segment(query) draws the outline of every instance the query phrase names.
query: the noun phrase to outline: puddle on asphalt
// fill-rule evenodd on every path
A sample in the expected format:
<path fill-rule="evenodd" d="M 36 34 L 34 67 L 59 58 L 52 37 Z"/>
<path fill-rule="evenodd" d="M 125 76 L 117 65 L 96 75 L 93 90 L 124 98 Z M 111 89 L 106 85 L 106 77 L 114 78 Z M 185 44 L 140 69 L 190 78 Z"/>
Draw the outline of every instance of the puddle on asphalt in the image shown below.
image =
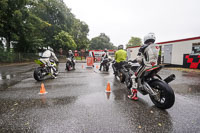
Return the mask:
<path fill-rule="evenodd" d="M 14 74 L 6 74 L 0 73 L 0 80 L 9 80 L 15 77 L 17 76 Z"/>

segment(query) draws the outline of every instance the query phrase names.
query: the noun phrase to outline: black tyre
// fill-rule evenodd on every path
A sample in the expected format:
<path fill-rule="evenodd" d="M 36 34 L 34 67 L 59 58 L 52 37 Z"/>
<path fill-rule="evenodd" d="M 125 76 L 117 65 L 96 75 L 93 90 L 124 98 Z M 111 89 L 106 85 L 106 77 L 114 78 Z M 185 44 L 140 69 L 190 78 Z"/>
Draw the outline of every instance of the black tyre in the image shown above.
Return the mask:
<path fill-rule="evenodd" d="M 151 82 L 150 85 L 154 91 L 158 94 L 156 99 L 154 96 L 150 96 L 150 97 L 152 101 L 155 105 L 157 107 L 163 109 L 168 109 L 172 107 L 175 101 L 175 97 L 174 92 L 170 86 L 166 83 L 159 80 L 158 80 Z"/>
<path fill-rule="evenodd" d="M 56 66 L 55 69 L 56 69 L 54 73 L 55 76 L 58 76 L 59 72 L 58 70 L 58 66 Z"/>
<path fill-rule="evenodd" d="M 126 86 L 129 90 L 131 88 L 133 83 L 131 78 L 127 78 L 129 79 L 126 79 L 125 84 L 126 82 Z"/>
<path fill-rule="evenodd" d="M 68 63 L 66 63 L 66 67 L 67 71 L 68 71 L 72 70 L 70 68 L 70 64 Z"/>
<path fill-rule="evenodd" d="M 119 75 L 120 82 L 123 83 L 125 82 L 125 78 L 126 78 L 124 74 L 120 72 Z"/>
<path fill-rule="evenodd" d="M 108 73 L 109 69 L 109 66 L 106 66 L 106 70 Z"/>
<path fill-rule="evenodd" d="M 34 74 L 33 75 L 35 80 L 40 81 L 41 81 L 45 78 L 44 77 L 42 74 L 42 69 L 40 68 L 38 68 L 34 70 Z"/>

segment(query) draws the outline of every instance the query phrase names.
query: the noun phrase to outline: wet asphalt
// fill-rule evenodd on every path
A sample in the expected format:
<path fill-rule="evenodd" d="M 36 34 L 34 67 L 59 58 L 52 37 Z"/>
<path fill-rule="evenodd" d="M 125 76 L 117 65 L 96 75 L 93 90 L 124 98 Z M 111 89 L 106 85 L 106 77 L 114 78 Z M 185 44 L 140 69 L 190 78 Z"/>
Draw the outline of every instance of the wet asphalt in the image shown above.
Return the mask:
<path fill-rule="evenodd" d="M 158 73 L 164 78 L 173 73 L 176 75 L 176 80 L 170 83 L 171 86 L 175 92 L 176 97 L 174 106 L 167 110 L 162 110 L 155 107 L 148 96 L 144 96 L 138 93 L 139 101 L 133 101 L 127 98 L 127 91 L 125 85 L 120 83 L 113 75 L 113 72 L 110 68 L 109 72 L 100 72 L 98 69 L 100 64 L 95 64 L 94 68 L 90 67 L 87 68 L 85 63 L 77 63 L 76 70 L 66 72 L 64 63 L 60 63 L 59 68 L 60 72 L 56 80 L 49 77 L 42 82 L 35 81 L 33 77 L 33 71 L 36 65 L 34 64 L 19 66 L 0 67 L 0 133 L 18 132 L 59 133 L 200 133 L 200 73 L 186 72 L 164 69 Z M 48 93 L 44 95 L 39 95 L 41 83 L 44 83 L 45 88 Z M 108 81 L 110 84 L 112 93 L 105 93 Z"/>

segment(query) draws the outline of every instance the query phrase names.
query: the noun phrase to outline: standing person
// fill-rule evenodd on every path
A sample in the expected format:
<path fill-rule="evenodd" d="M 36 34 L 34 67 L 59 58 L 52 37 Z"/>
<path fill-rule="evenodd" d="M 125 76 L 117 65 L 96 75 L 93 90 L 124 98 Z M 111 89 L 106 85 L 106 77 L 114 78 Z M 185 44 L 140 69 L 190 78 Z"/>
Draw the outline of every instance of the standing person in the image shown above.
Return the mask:
<path fill-rule="evenodd" d="M 93 51 L 92 50 L 92 56 L 95 63 L 95 55 Z"/>
<path fill-rule="evenodd" d="M 137 90 L 136 90 L 139 86 L 139 88 L 142 87 L 137 85 L 141 85 L 141 77 L 143 73 L 145 70 L 150 68 L 156 65 L 157 65 L 158 55 L 159 50 L 159 46 L 156 46 L 158 45 L 154 43 L 156 39 L 155 35 L 154 33 L 150 33 L 145 36 L 144 37 L 144 43 L 140 48 L 138 53 L 137 58 L 138 63 L 140 63 L 140 66 L 136 71 L 132 78 L 136 79 L 135 80 L 135 85 L 132 89 L 131 87 L 131 95 L 128 95 L 129 98 L 133 100 L 138 100 L 137 94 Z"/>
<path fill-rule="evenodd" d="M 123 62 L 124 61 L 126 61 L 127 57 L 127 53 L 124 49 L 123 51 L 123 45 L 119 45 L 118 47 L 118 51 L 115 52 L 115 59 L 116 63 L 114 64 L 112 65 L 114 65 L 113 70 L 114 70 L 114 74 L 116 74 L 117 70 L 119 70 L 120 69 Z M 116 67 L 116 71 L 115 69 Z"/>
<path fill-rule="evenodd" d="M 93 63 L 95 62 L 95 55 L 93 51 L 90 51 L 89 53 L 89 57 L 92 57 Z M 94 67 L 94 63 L 92 66 Z"/>
<path fill-rule="evenodd" d="M 69 49 L 68 54 L 68 58 L 70 58 L 72 62 L 73 68 L 75 71 L 75 66 L 74 55 L 71 49 L 70 51 Z"/>
<path fill-rule="evenodd" d="M 55 69 L 51 64 L 50 59 L 56 60 L 55 61 L 57 64 L 59 62 L 55 54 L 53 49 L 50 47 L 48 49 L 43 52 L 41 58 L 40 56 L 40 60 L 46 64 L 50 69 L 51 74 L 52 78 L 56 78 L 56 75 L 54 75 L 54 70 L 55 72 L 54 68 Z"/>
<path fill-rule="evenodd" d="M 101 72 L 101 67 L 102 69 L 104 59 L 109 58 L 109 54 L 107 49 L 105 47 L 104 53 L 102 55 L 100 66 L 99 72 L 100 70 Z"/>

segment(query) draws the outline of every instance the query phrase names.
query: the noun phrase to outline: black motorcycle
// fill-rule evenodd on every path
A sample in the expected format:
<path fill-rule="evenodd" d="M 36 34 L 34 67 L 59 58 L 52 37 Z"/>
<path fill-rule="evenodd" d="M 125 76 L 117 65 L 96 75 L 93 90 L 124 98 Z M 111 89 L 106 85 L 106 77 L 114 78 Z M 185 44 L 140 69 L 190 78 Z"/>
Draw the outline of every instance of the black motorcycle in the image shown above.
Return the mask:
<path fill-rule="evenodd" d="M 130 89 L 131 88 L 133 84 L 132 79 L 131 80 L 132 75 L 134 75 L 137 69 L 140 65 L 136 60 L 132 60 L 134 61 L 129 60 L 128 62 L 123 65 L 125 78 L 125 84 L 128 89 Z"/>
<path fill-rule="evenodd" d="M 101 64 L 103 68 L 103 71 L 107 71 L 108 72 L 109 71 L 110 63 L 110 62 L 113 60 L 109 58 L 105 58 L 102 62 Z"/>
<path fill-rule="evenodd" d="M 72 61 L 72 58 L 66 58 L 66 66 L 65 70 L 69 71 L 73 69 L 75 69 L 75 61 L 76 60 Z"/>
<path fill-rule="evenodd" d="M 155 66 L 144 71 L 140 79 L 136 78 L 131 78 L 135 76 L 132 76 L 135 72 L 137 68 L 135 64 L 136 63 L 130 63 L 129 61 L 129 73 L 128 71 L 130 77 L 128 78 L 132 80 L 132 83 L 137 83 L 137 90 L 144 95 L 150 94 L 149 95 L 151 100 L 155 105 L 157 107 L 163 109 L 167 109 L 172 107 L 175 101 L 175 97 L 173 89 L 170 87 L 169 83 L 175 79 L 175 75 L 173 74 L 164 79 L 161 78 L 158 74 L 158 72 L 164 67 L 162 66 Z M 130 85 L 129 87 L 126 88 L 130 88 Z"/>
<path fill-rule="evenodd" d="M 58 69 L 58 62 L 57 64 L 54 60 L 50 60 L 51 64 L 51 67 L 47 66 L 48 65 L 39 59 L 38 59 L 34 61 L 36 62 L 34 63 L 41 65 L 35 69 L 33 75 L 34 79 L 38 81 L 40 81 L 44 80 L 44 77 L 48 75 L 51 75 L 51 69 L 53 69 L 53 73 L 56 77 L 57 76 L 59 72 Z"/>
<path fill-rule="evenodd" d="M 127 65 L 127 62 L 126 61 L 120 62 L 121 63 L 117 65 L 119 65 L 117 70 L 116 66 L 116 62 L 114 61 L 112 62 L 112 66 L 114 73 L 115 77 L 117 78 L 118 77 L 121 83 L 124 83 L 125 81 L 126 75 L 125 75 L 127 71 L 125 67 L 124 67 L 126 63 Z"/>

